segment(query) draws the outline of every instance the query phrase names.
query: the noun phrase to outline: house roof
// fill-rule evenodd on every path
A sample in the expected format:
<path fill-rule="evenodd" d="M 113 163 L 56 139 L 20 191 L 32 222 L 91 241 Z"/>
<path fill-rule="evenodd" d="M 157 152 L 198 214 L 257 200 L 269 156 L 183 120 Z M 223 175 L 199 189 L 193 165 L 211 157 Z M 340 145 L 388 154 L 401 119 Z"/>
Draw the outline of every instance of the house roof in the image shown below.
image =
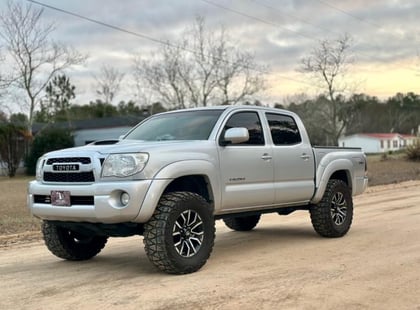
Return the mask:
<path fill-rule="evenodd" d="M 392 139 L 396 138 L 401 135 L 397 133 L 364 133 L 359 135 L 371 137 L 373 138 L 384 139 Z"/>
<path fill-rule="evenodd" d="M 407 139 L 415 139 L 418 137 L 411 135 L 395 133 L 362 133 L 358 134 L 350 135 L 352 136 L 360 136 L 377 139 L 391 140 L 396 138 Z"/>
<path fill-rule="evenodd" d="M 416 136 L 404 134 L 394 133 L 366 133 L 364 134 L 359 134 L 375 138 L 382 139 L 390 139 L 399 138 L 397 137 L 404 139 L 417 138 Z"/>

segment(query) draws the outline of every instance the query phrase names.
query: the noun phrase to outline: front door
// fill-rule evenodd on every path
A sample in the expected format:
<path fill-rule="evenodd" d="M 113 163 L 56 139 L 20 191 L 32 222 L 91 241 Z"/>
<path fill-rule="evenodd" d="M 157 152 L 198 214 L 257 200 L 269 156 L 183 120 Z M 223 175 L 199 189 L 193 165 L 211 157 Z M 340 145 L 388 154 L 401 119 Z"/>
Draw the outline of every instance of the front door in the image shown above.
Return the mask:
<path fill-rule="evenodd" d="M 271 205 L 274 200 L 274 190 L 273 183 L 274 175 L 272 155 L 272 148 L 266 142 L 258 113 L 254 111 L 241 111 L 230 116 L 225 125 L 221 137 L 227 129 L 237 127 L 243 127 L 248 129 L 250 137 L 248 141 L 240 144 L 232 144 L 225 146 L 219 146 L 220 167 L 222 183 L 222 205 L 224 211 L 231 210 L 246 209 L 250 207 L 258 206 Z"/>

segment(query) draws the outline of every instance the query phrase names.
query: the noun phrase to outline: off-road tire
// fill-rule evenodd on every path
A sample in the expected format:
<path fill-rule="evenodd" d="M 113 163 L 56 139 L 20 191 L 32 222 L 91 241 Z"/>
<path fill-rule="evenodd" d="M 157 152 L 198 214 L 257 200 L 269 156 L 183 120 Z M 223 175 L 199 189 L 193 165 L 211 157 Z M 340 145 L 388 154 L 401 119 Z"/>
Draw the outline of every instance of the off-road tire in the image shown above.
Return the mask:
<path fill-rule="evenodd" d="M 108 237 L 104 236 L 87 236 L 63 227 L 48 221 L 43 221 L 41 226 L 44 240 L 47 247 L 51 253 L 60 258 L 73 261 L 87 260 L 97 255 L 104 247 L 107 241 Z"/>
<path fill-rule="evenodd" d="M 194 272 L 198 270 L 205 264 L 211 253 L 214 244 L 215 234 L 215 222 L 212 208 L 203 197 L 195 193 L 189 192 L 172 192 L 163 195 L 160 200 L 151 219 L 144 225 L 144 244 L 146 253 L 149 259 L 159 270 L 172 274 L 185 274 Z"/>
<path fill-rule="evenodd" d="M 329 180 L 323 197 L 318 204 L 311 206 L 310 211 L 311 220 L 313 227 L 318 234 L 324 237 L 335 238 L 344 236 L 349 230 L 351 226 L 353 217 L 353 206 L 351 192 L 347 184 L 340 180 L 333 179 Z"/>
<path fill-rule="evenodd" d="M 244 216 L 238 217 L 234 217 L 224 218 L 223 220 L 226 226 L 233 230 L 238 231 L 249 231 L 253 229 L 258 223 L 260 219 L 261 215 L 257 213 L 257 215 Z"/>

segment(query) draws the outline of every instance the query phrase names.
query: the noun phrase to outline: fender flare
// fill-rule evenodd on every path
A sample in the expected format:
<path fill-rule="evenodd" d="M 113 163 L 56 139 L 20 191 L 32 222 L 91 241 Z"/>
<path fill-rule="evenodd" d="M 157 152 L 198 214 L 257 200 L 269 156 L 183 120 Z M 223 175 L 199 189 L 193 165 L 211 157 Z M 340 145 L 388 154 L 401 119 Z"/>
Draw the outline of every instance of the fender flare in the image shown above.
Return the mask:
<path fill-rule="evenodd" d="M 208 177 L 210 195 L 213 201 L 215 211 L 221 206 L 221 191 L 219 187 L 215 187 L 214 184 L 219 184 L 219 171 L 217 167 L 215 167 L 213 163 L 205 160 L 185 160 L 183 161 L 178 161 L 170 164 L 164 167 L 156 173 L 141 205 L 140 211 L 134 221 L 134 222 L 143 223 L 148 221 L 152 215 L 162 195 L 171 182 L 177 178 L 192 175 L 202 175 Z"/>
<path fill-rule="evenodd" d="M 353 181 L 353 177 L 352 173 L 353 169 L 353 164 L 351 160 L 347 159 L 337 159 L 326 165 L 327 166 L 322 165 L 322 160 L 318 168 L 316 174 L 317 176 L 321 176 L 316 180 L 316 190 L 314 195 L 311 200 L 311 203 L 318 203 L 322 198 L 326 189 L 328 182 L 333 174 L 338 171 L 345 171 L 349 176 L 348 180 L 350 189 L 352 187 Z"/>

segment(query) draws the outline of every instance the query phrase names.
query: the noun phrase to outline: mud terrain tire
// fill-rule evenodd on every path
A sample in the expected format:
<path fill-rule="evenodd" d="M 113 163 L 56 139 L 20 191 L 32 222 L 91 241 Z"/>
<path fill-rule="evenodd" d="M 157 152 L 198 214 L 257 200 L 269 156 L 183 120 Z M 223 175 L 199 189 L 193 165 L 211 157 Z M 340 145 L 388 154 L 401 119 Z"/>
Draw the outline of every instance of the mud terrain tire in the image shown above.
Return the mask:
<path fill-rule="evenodd" d="M 144 230 L 144 242 L 146 254 L 151 262 L 160 270 L 172 274 L 185 274 L 194 272 L 198 270 L 205 264 L 211 253 L 214 244 L 215 234 L 215 222 L 212 208 L 200 195 L 190 192 L 171 192 L 162 196 L 152 217 L 145 225 Z"/>
<path fill-rule="evenodd" d="M 340 180 L 332 179 L 329 180 L 323 197 L 320 202 L 316 205 L 311 206 L 310 211 L 311 220 L 313 227 L 318 234 L 324 237 L 333 238 L 344 236 L 349 230 L 351 226 L 353 217 L 353 206 L 351 193 L 347 184 Z"/>
<path fill-rule="evenodd" d="M 87 260 L 97 255 L 104 247 L 107 241 L 108 237 L 104 236 L 87 236 L 63 227 L 48 221 L 43 221 L 41 227 L 45 243 L 48 249 L 56 256 L 63 259 L 75 261 Z"/>
<path fill-rule="evenodd" d="M 233 230 L 238 231 L 249 231 L 253 229 L 258 223 L 260 219 L 261 215 L 257 214 L 259 215 L 254 215 L 238 217 L 231 217 L 223 219 L 224 222 L 226 226 Z"/>

